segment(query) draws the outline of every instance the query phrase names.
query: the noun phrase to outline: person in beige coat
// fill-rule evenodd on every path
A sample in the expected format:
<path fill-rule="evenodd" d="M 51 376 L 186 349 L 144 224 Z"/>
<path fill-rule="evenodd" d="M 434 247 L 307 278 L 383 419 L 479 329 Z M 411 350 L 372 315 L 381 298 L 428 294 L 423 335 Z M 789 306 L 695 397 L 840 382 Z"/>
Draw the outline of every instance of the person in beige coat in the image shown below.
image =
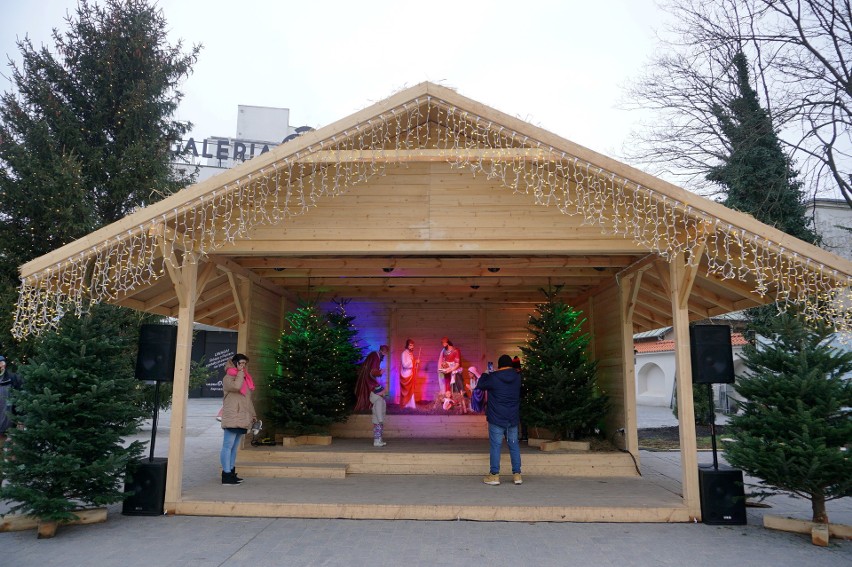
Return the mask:
<path fill-rule="evenodd" d="M 249 360 L 246 355 L 237 353 L 231 360 L 232 367 L 227 368 L 223 381 L 223 389 L 224 393 L 221 424 L 223 431 L 223 441 L 220 457 L 222 468 L 222 485 L 237 485 L 243 480 L 236 475 L 235 462 L 240 441 L 255 421 L 257 416 L 251 398 L 255 386 L 247 367 Z"/>

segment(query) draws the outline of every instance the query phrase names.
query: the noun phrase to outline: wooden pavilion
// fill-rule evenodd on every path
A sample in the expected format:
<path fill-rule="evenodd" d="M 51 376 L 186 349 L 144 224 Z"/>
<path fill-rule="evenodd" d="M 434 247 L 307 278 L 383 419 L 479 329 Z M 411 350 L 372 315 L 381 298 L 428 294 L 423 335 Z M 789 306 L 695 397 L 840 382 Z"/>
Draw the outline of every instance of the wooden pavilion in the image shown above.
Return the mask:
<path fill-rule="evenodd" d="M 584 313 L 601 386 L 613 400 L 606 429 L 625 432 L 614 440 L 638 460 L 632 334 L 671 325 L 675 330 L 681 437 L 683 514 L 675 519 L 700 518 L 688 331 L 689 322 L 775 301 L 802 303 L 811 316 L 825 318 L 843 331 L 849 327 L 850 262 L 701 197 L 437 85 L 424 82 L 180 192 L 22 266 L 20 296 L 14 332 L 21 336 L 52 326 L 60 312 L 81 311 L 88 300 L 105 301 L 178 319 L 175 393 L 170 436 L 166 509 L 175 513 L 181 503 L 188 378 L 193 321 L 238 330 L 238 350 L 252 357 L 255 376 L 262 378 L 272 370 L 271 350 L 281 331 L 285 314 L 301 299 L 349 298 L 360 307 L 356 324 L 367 331 L 371 349 L 386 341 L 397 354 L 408 336 L 437 351 L 438 338 L 449 333 L 459 337 L 467 363 L 480 365 L 523 344 L 529 315 L 543 298 L 539 289 L 562 284 L 561 297 Z"/>

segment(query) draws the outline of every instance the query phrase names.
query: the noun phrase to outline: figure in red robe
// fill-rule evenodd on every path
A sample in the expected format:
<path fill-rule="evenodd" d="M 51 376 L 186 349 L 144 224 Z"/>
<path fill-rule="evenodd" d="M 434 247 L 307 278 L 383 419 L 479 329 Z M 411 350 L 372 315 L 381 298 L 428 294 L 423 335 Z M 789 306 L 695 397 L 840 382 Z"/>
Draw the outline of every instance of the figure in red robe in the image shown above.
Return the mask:
<path fill-rule="evenodd" d="M 442 385 L 443 389 L 442 393 L 451 392 L 464 392 L 464 387 L 462 377 L 462 372 L 460 352 L 454 345 L 452 341 L 447 341 L 447 346 L 442 352 L 439 358 L 439 371 L 442 375 L 443 381 Z"/>
<path fill-rule="evenodd" d="M 371 352 L 361 364 L 358 373 L 355 390 L 356 396 L 356 400 L 355 411 L 370 411 L 372 407 L 370 399 L 370 394 L 375 387 L 379 385 L 378 378 L 382 375 L 383 371 L 380 366 L 383 359 L 389 351 L 389 347 L 382 344 L 378 352 Z"/>

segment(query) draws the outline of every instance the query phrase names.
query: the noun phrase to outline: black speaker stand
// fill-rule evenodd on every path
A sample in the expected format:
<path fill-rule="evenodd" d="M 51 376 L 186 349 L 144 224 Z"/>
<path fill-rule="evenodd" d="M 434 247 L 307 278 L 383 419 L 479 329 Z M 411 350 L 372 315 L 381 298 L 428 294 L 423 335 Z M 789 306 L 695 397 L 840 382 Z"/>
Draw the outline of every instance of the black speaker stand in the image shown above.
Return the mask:
<path fill-rule="evenodd" d="M 719 469 L 717 453 L 716 431 L 715 422 L 715 404 L 713 395 L 712 384 L 708 383 L 707 388 L 709 403 L 709 414 L 712 452 L 713 458 L 713 469 L 718 471 Z"/>
<path fill-rule="evenodd" d="M 155 458 L 154 454 L 159 412 L 160 390 L 160 380 L 155 380 L 154 403 L 149 459 L 129 464 L 126 472 L 124 492 L 130 494 L 125 496 L 122 509 L 122 515 L 163 515 L 168 458 Z M 132 477 L 132 481 L 127 480 Z"/>
<path fill-rule="evenodd" d="M 149 462 L 154 462 L 155 444 L 158 421 L 160 394 L 160 380 L 155 380 L 154 399 L 154 408 L 152 420 L 152 428 L 149 455 Z M 715 440 L 714 442 L 714 449 L 715 447 Z"/>

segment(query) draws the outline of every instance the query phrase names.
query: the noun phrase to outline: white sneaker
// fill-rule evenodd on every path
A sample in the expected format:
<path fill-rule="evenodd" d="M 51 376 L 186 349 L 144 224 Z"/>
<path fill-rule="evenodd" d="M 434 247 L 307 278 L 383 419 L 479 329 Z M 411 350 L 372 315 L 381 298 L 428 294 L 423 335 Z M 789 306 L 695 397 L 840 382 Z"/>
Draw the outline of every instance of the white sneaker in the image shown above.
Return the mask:
<path fill-rule="evenodd" d="M 375 447 L 382 447 L 387 445 L 387 443 L 380 439 L 375 439 L 373 445 Z"/>

